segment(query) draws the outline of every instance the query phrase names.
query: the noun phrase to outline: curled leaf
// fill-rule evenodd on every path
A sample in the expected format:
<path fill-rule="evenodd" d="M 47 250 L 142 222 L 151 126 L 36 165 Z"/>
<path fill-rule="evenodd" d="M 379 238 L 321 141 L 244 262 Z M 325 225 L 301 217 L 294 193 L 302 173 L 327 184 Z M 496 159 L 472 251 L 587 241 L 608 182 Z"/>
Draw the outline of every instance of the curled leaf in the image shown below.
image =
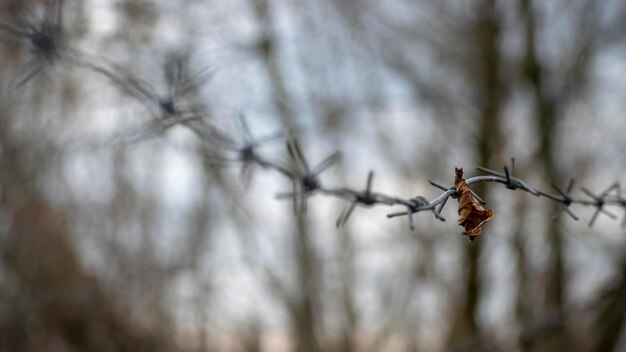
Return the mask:
<path fill-rule="evenodd" d="M 491 209 L 485 210 L 472 194 L 469 187 L 463 178 L 463 168 L 455 168 L 455 180 L 454 184 L 457 192 L 457 197 L 459 205 L 458 210 L 459 217 L 458 222 L 459 225 L 464 227 L 464 231 L 463 235 L 468 236 L 469 240 L 472 241 L 481 234 L 482 226 L 493 217 L 493 212 Z"/>

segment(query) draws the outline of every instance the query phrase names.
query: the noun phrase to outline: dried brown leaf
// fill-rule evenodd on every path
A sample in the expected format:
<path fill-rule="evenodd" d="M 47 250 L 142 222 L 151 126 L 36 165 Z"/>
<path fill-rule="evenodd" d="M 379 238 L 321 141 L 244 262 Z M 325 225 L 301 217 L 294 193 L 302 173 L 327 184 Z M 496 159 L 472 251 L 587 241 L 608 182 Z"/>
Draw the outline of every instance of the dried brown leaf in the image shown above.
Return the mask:
<path fill-rule="evenodd" d="M 480 235 L 482 230 L 482 226 L 493 217 L 493 212 L 491 209 L 485 210 L 472 194 L 469 187 L 463 178 L 463 168 L 455 168 L 455 180 L 454 184 L 457 192 L 458 202 L 459 203 L 458 210 L 459 217 L 458 222 L 459 225 L 464 227 L 464 231 L 463 235 L 468 236 L 469 240 L 473 241 L 476 237 Z"/>

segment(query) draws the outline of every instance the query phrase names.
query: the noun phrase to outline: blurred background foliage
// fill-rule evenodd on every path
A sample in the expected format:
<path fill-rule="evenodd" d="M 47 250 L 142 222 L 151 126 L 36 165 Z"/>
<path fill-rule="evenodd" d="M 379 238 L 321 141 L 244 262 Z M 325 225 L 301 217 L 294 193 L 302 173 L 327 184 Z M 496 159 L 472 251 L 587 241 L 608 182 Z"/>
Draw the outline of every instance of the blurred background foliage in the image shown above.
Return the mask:
<path fill-rule="evenodd" d="M 452 184 L 454 166 L 463 166 L 470 177 L 476 164 L 498 169 L 515 155 L 518 176 L 543 189 L 567 183 L 569 176 L 596 192 L 621 179 L 626 168 L 626 20 L 625 0 L 386 0 L 179 0 L 87 0 L 62 2 L 59 57 L 37 56 L 32 43 L 7 31 L 21 19 L 40 20 L 50 2 L 44 0 L 0 1 L 0 73 L 3 91 L 0 106 L 0 351 L 616 351 L 626 349 L 623 333 L 626 314 L 626 240 L 619 222 L 601 218 L 592 229 L 585 224 L 593 209 L 575 208 L 581 222 L 563 216 L 552 222 L 556 204 L 491 184 L 474 188 L 496 213 L 477 242 L 462 239 L 452 201 L 442 214 L 449 220 L 441 224 L 427 214 L 416 215 L 417 229 L 409 232 L 405 221 L 385 219 L 388 208 L 357 209 L 345 228 L 335 229 L 335 220 L 347 204 L 320 196 L 311 197 L 307 213 L 295 215 L 292 204 L 274 200 L 274 193 L 291 189 L 289 180 L 269 170 L 257 170 L 249 177 L 210 161 L 225 152 L 212 149 L 182 124 L 136 140 L 128 137 L 156 115 L 121 83 L 92 68 L 106 66 L 121 77 L 133 76 L 153 86 L 155 94 L 167 94 L 169 59 L 174 56 L 184 62 L 188 75 L 215 68 L 211 81 L 190 85 L 183 102 L 209 124 L 238 137 L 242 132 L 235 116 L 243 112 L 255 136 L 282 129 L 297 137 L 312 164 L 338 149 L 344 159 L 322 178 L 323 184 L 362 188 L 369 170 L 375 170 L 374 190 L 405 197 L 438 195 L 427 179 Z M 260 150 L 268 159 L 287 160 L 284 146 L 277 142 Z"/>

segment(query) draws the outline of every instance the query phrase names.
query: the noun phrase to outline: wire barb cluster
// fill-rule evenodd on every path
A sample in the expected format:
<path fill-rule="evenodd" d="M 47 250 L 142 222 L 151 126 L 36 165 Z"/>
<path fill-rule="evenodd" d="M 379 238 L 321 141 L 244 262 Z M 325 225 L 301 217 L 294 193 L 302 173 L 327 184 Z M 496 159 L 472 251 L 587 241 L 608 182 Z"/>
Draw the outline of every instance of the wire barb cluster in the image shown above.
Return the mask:
<path fill-rule="evenodd" d="M 153 118 L 148 126 L 133 134 L 133 140 L 141 140 L 161 134 L 169 128 L 179 125 L 190 129 L 207 146 L 212 147 L 214 152 L 230 155 L 230 157 L 206 157 L 217 166 L 241 165 L 242 178 L 246 184 L 251 178 L 252 170 L 255 165 L 281 173 L 293 181 L 293 191 L 276 194 L 278 199 L 292 199 L 296 211 L 306 211 L 308 198 L 315 194 L 337 197 L 349 203 L 336 222 L 337 228 L 345 225 L 357 206 L 367 208 L 380 205 L 391 206 L 402 206 L 406 210 L 389 213 L 388 218 L 407 216 L 410 229 L 415 229 L 414 213 L 430 211 L 438 221 L 446 221 L 441 214 L 449 198 L 458 199 L 458 190 L 454 187 L 448 187 L 431 180 L 430 184 L 443 192 L 431 200 L 419 195 L 407 199 L 373 192 L 374 171 L 368 173 L 365 190 L 356 190 L 348 188 L 326 188 L 319 177 L 340 159 L 339 153 L 333 153 L 312 168 L 296 140 L 288 137 L 287 148 L 292 164 L 286 165 L 263 157 L 258 151 L 261 146 L 283 138 L 286 134 L 279 132 L 262 137 L 254 137 L 242 113 L 238 115 L 240 138 L 231 137 L 206 120 L 207 114 L 188 106 L 183 100 L 197 88 L 208 82 L 216 72 L 210 68 L 190 75 L 181 57 L 174 55 L 166 62 L 164 75 L 167 86 L 163 91 L 157 90 L 149 80 L 141 79 L 108 65 L 100 64 L 86 55 L 66 45 L 62 40 L 61 8 L 63 0 L 50 1 L 41 20 L 12 24 L 0 22 L 0 35 L 9 40 L 20 40 L 30 47 L 33 55 L 33 61 L 26 64 L 26 71 L 11 90 L 16 91 L 23 86 L 42 70 L 43 65 L 62 58 L 73 64 L 106 78 L 115 86 L 144 105 Z M 596 207 L 589 223 L 590 228 L 601 213 L 615 220 L 616 215 L 607 210 L 606 206 L 620 206 L 626 210 L 626 200 L 619 184 L 615 183 L 598 195 L 583 187 L 582 192 L 589 198 L 579 198 L 572 195 L 575 179 L 571 179 L 564 190 L 553 184 L 556 194 L 548 193 L 532 187 L 515 176 L 515 159 L 511 158 L 510 166 L 504 166 L 502 173 L 478 165 L 477 170 L 485 175 L 472 177 L 464 181 L 469 185 L 485 182 L 502 183 L 508 190 L 519 190 L 560 203 L 560 208 L 555 218 L 565 211 L 573 220 L 580 220 L 569 208 L 573 204 Z M 481 203 L 486 203 L 472 191 L 473 197 Z M 626 215 L 622 225 L 626 226 Z"/>
<path fill-rule="evenodd" d="M 9 22 L 0 21 L 0 35 L 7 41 L 20 43 L 29 49 L 31 56 L 22 69 L 23 71 L 18 74 L 17 80 L 13 85 L 12 90 L 17 90 L 38 74 L 44 69 L 46 64 L 52 64 L 62 58 L 66 53 L 62 40 L 61 25 L 61 0 L 54 0 L 47 3 L 41 16 L 35 16 L 27 4 L 26 11 L 27 16 L 21 16 L 14 18 Z"/>

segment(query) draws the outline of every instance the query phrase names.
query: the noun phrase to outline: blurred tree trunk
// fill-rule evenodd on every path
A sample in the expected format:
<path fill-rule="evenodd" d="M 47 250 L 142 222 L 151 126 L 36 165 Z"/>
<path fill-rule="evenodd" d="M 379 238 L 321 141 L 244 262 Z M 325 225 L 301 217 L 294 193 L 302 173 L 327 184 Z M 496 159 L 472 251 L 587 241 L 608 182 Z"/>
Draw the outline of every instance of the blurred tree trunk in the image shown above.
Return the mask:
<path fill-rule="evenodd" d="M 310 236 L 310 230 L 309 217 L 307 213 L 297 213 L 293 238 L 293 250 L 296 268 L 297 297 L 292 297 L 285 302 L 291 315 L 292 327 L 295 338 L 294 344 L 296 352 L 315 352 L 320 350 L 320 344 L 318 339 L 319 317 L 321 313 L 319 305 L 319 296 L 322 289 L 319 274 L 319 264 L 313 242 Z M 260 59 L 266 70 L 271 90 L 274 106 L 282 123 L 287 129 L 292 130 L 295 124 L 292 110 L 289 104 L 289 97 L 287 93 L 286 82 L 279 61 L 277 40 L 274 34 L 274 23 L 271 4 L 268 0 L 251 0 L 250 2 L 260 28 L 261 37 L 258 42 L 256 48 Z"/>
<path fill-rule="evenodd" d="M 553 157 L 555 150 L 555 143 L 557 135 L 557 110 L 556 102 L 547 91 L 546 71 L 542 66 L 537 55 L 537 30 L 538 24 L 533 4 L 530 0 L 523 0 L 522 5 L 522 11 L 525 20 L 526 36 L 526 55 L 524 59 L 524 74 L 530 83 L 536 106 L 536 117 L 539 135 L 539 147 L 537 156 L 543 167 L 546 181 L 557 181 L 562 179 Z M 566 281 L 564 268 L 563 235 L 560 218 L 556 220 L 546 222 L 546 233 L 549 245 L 550 255 L 547 269 L 546 303 L 549 312 L 553 311 L 559 322 L 559 326 L 563 324 L 565 317 L 564 305 Z M 553 338 L 548 350 L 560 351 L 568 350 L 568 338 L 564 329 L 559 329 L 558 333 Z M 558 205 L 554 205 L 555 211 Z"/>
<path fill-rule="evenodd" d="M 37 77 L 20 89 L 21 100 L 7 101 L 6 91 L 1 92 L 0 113 L 0 215 L 3 223 L 0 243 L 0 351 L 39 351 L 48 350 L 108 352 L 113 351 L 177 351 L 169 336 L 153 334 L 141 324 L 134 322 L 103 287 L 102 282 L 85 271 L 76 242 L 71 230 L 72 221 L 61 207 L 48 200 L 46 187 L 51 175 L 60 167 L 62 151 L 58 144 L 56 122 L 48 116 L 50 99 L 62 102 L 63 109 L 73 106 L 75 102 L 63 95 L 64 88 L 73 87 L 73 82 L 67 81 L 57 82 L 63 87 L 52 92 L 52 85 L 42 77 Z M 0 48 L 0 76 L 5 83 L 26 64 L 14 44 Z M 17 19 L 19 11 L 26 11 L 27 1 L 4 3 Z M 61 124 L 68 122 L 63 114 L 58 115 Z M 42 131 L 41 126 L 48 126 L 48 130 Z"/>
<path fill-rule="evenodd" d="M 626 325 L 626 255 L 622 255 L 621 262 L 621 271 L 619 279 L 607 290 L 600 295 L 600 300 L 601 306 L 595 322 L 595 333 L 597 337 L 596 343 L 597 351 L 617 351 L 620 346 L 620 340 L 624 333 L 624 328 Z"/>
<path fill-rule="evenodd" d="M 132 323 L 100 286 L 100 282 L 84 272 L 64 214 L 49 203 L 36 185 L 40 183 L 48 157 L 55 158 L 54 145 L 43 148 L 30 142 L 24 143 L 15 135 L 5 134 L 10 128 L 5 115 L 0 117 L 0 162 L 3 166 L 0 181 L 3 195 L 0 210 L 10 218 L 10 228 L 1 242 L 0 261 L 4 274 L 0 297 L 8 299 L 2 306 L 0 317 L 0 351 L 36 351 L 47 350 L 52 344 L 69 351 L 174 351 L 166 336 L 154 336 Z M 39 149 L 45 154 L 37 168 L 29 162 Z"/>
<path fill-rule="evenodd" d="M 13 210 L 12 218 L 13 222 L 9 238 L 5 239 L 2 256 L 3 267 L 9 269 L 12 278 L 19 283 L 19 296 L 12 301 L 19 306 L 21 318 L 7 321 L 0 321 L 0 329 L 8 335 L 0 334 L 0 349 L 15 351 L 34 351 L 47 350 L 50 345 L 64 346 L 63 350 L 76 351 L 172 351 L 177 350 L 169 342 L 167 335 L 153 335 L 140 331 L 115 304 L 113 299 L 103 292 L 97 279 L 84 274 L 74 246 L 65 224 L 64 216 L 44 200 L 31 195 L 26 199 L 22 199 L 19 206 Z M 29 329 L 42 329 L 43 334 L 33 334 Z"/>
<path fill-rule="evenodd" d="M 523 339 L 523 335 L 531 326 L 531 305 L 532 299 L 528 287 L 528 261 L 526 249 L 526 230 L 525 222 L 529 211 L 527 194 L 519 192 L 516 196 L 516 204 L 514 212 L 516 220 L 513 244 L 517 259 L 516 263 L 517 275 L 517 288 L 515 300 L 515 315 L 520 331 L 520 340 L 518 347 L 523 351 L 529 350 L 531 346 Z"/>
<path fill-rule="evenodd" d="M 277 114 L 284 126 L 289 129 L 294 128 L 293 112 L 289 104 L 289 95 L 287 91 L 286 84 L 279 60 L 277 48 L 278 44 L 275 34 L 273 15 L 270 0 L 249 0 L 260 29 L 260 36 L 255 44 L 255 48 L 265 69 L 272 94 L 271 95 L 274 105 L 277 110 Z"/>
<path fill-rule="evenodd" d="M 478 17 L 474 29 L 475 42 L 477 47 L 475 67 L 471 67 L 470 77 L 474 79 L 479 112 L 478 129 L 476 148 L 478 159 L 478 165 L 491 165 L 498 153 L 503 148 L 500 114 L 505 87 L 500 77 L 501 63 L 502 59 L 500 49 L 500 21 L 494 0 L 485 0 L 477 11 Z M 466 245 L 465 297 L 460 310 L 453 322 L 450 341 L 453 346 L 471 342 L 473 351 L 482 349 L 480 325 L 478 321 L 478 309 L 482 292 L 479 262 L 485 239 L 484 237 Z M 482 182 L 474 187 L 475 192 L 485 199 L 489 199 L 489 190 Z"/>
<path fill-rule="evenodd" d="M 306 214 L 298 214 L 297 218 L 297 227 L 295 235 L 295 246 L 294 251 L 296 255 L 296 263 L 298 270 L 298 276 L 297 280 L 299 291 L 298 306 L 295 312 L 294 318 L 296 338 L 295 352 L 313 352 L 320 351 L 317 333 L 319 314 L 321 314 L 319 307 L 318 294 L 321 290 L 318 273 L 318 263 L 310 236 L 309 226 Z"/>

